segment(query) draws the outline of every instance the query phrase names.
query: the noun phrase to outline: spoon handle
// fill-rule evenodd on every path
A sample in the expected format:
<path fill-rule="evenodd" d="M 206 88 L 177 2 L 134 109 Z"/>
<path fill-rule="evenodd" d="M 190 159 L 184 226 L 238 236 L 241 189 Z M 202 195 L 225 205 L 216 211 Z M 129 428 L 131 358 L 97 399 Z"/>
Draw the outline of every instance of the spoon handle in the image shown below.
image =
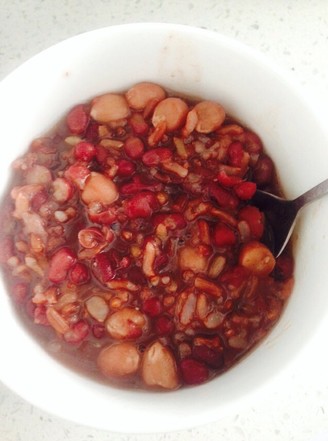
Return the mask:
<path fill-rule="evenodd" d="M 311 189 L 307 191 L 295 199 L 294 202 L 297 206 L 299 210 L 301 208 L 305 205 L 309 203 L 318 199 L 328 193 L 328 179 L 327 179 L 322 182 Z"/>

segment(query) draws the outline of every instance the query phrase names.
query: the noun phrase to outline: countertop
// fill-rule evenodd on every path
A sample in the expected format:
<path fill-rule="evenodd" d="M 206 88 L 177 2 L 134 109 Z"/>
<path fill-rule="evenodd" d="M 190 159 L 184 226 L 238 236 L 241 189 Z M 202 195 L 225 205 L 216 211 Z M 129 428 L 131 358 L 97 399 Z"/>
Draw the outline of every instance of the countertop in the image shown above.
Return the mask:
<path fill-rule="evenodd" d="M 79 33 L 114 24 L 149 21 L 181 23 L 211 29 L 241 41 L 265 54 L 288 71 L 303 88 L 305 93 L 314 104 L 327 114 L 328 88 L 328 2 L 324 0 L 219 0 L 95 0 L 91 2 L 86 0 L 0 0 L 0 80 L 24 61 L 48 46 Z M 0 441 L 76 441 L 134 441 L 149 440 L 164 441 L 201 440 L 249 441 L 275 440 L 288 441 L 328 441 L 328 357 L 327 346 L 328 324 L 323 323 L 309 346 L 298 356 L 297 365 L 304 367 L 290 372 L 290 384 L 288 389 L 271 392 L 270 396 L 237 414 L 228 415 L 211 424 L 179 432 L 148 435 L 132 435 L 111 433 L 77 425 L 50 415 L 34 407 L 17 396 L 0 383 Z"/>

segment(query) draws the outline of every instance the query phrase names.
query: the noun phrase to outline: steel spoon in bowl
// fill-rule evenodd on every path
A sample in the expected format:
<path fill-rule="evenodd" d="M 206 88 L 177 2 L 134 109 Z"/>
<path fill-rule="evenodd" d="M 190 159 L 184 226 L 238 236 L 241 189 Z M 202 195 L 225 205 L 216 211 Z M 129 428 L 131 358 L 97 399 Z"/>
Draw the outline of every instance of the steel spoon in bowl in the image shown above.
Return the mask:
<path fill-rule="evenodd" d="M 286 246 L 291 236 L 300 210 L 306 205 L 320 198 L 328 193 L 328 178 L 322 182 L 293 200 L 288 200 L 261 190 L 257 190 L 252 200 L 252 204 L 256 206 L 264 212 L 267 225 L 266 233 L 267 232 L 266 241 L 276 258 L 280 255 Z"/>

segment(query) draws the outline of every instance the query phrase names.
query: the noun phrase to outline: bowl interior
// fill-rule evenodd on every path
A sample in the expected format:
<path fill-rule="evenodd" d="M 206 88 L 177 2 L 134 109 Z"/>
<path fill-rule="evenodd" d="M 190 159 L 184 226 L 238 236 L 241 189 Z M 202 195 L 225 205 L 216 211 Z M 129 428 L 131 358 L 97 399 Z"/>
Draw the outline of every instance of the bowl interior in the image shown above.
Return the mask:
<path fill-rule="evenodd" d="M 83 34 L 61 43 L 36 56 L 16 70 L 0 84 L 2 148 L 0 152 L 0 190 L 5 189 L 9 176 L 9 164 L 26 149 L 30 141 L 50 129 L 70 107 L 107 91 L 123 91 L 133 84 L 145 80 L 157 82 L 166 88 L 192 96 L 218 100 L 228 112 L 260 135 L 268 151 L 276 163 L 280 178 L 288 197 L 294 197 L 327 177 L 328 149 L 326 148 L 328 137 L 315 113 L 288 79 L 265 59 L 248 48 L 215 33 L 183 26 L 150 23 L 116 26 Z M 268 338 L 244 360 L 226 374 L 202 386 L 168 393 L 153 393 L 119 390 L 101 385 L 70 371 L 50 358 L 24 331 L 14 315 L 2 282 L 0 301 L 0 329 L 2 352 L 0 368 L 0 379 L 24 398 L 52 413 L 85 424 L 120 432 L 149 432 L 181 429 L 210 421 L 229 411 L 234 410 L 254 392 L 258 392 L 293 360 L 302 347 L 311 340 L 318 323 L 327 315 L 328 297 L 325 292 L 328 285 L 328 273 L 324 268 L 328 239 L 325 230 L 325 220 L 328 215 L 328 201 L 323 199 L 304 212 L 298 226 L 295 244 L 296 264 L 296 283 L 293 295 L 280 321 Z"/>

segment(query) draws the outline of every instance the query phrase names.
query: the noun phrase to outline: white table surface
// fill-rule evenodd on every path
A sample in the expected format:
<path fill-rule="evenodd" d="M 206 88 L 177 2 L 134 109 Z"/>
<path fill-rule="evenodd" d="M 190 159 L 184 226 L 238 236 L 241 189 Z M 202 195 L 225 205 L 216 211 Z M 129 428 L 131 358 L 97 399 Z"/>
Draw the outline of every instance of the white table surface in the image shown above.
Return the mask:
<path fill-rule="evenodd" d="M 303 87 L 305 92 L 327 116 L 328 90 L 328 0 L 149 0 L 0 0 L 0 80 L 26 59 L 53 44 L 76 34 L 108 25 L 141 21 L 174 22 L 204 27 L 238 39 L 266 54 L 278 64 L 288 70 Z M 168 441 L 196 440 L 201 441 L 274 441 L 328 441 L 328 324 L 323 323 L 314 339 L 288 370 L 289 387 L 281 391 L 278 386 L 265 400 L 257 403 L 237 414 L 232 414 L 208 425 L 174 433 L 143 435 L 117 434 L 84 427 L 60 419 L 37 409 L 14 394 L 0 383 L 0 441 L 93 441 L 139 441 L 143 440 Z"/>

